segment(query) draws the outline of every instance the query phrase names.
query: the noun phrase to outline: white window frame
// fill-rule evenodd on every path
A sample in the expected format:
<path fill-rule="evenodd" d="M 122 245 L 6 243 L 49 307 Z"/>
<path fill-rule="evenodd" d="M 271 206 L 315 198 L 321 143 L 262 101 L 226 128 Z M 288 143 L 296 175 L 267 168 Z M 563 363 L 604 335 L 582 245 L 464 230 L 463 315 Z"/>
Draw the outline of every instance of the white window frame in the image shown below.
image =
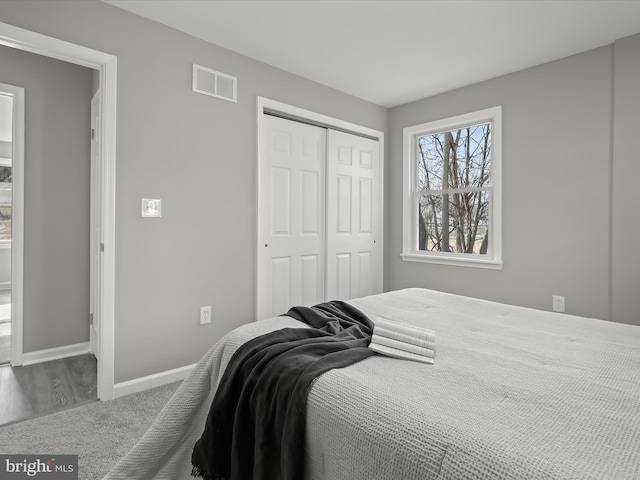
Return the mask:
<path fill-rule="evenodd" d="M 503 264 L 502 257 L 501 161 L 502 131 L 501 106 L 482 110 L 409 127 L 403 128 L 403 244 L 401 258 L 405 261 L 495 269 L 501 269 Z M 453 130 L 483 123 L 492 123 L 491 177 L 491 185 L 488 189 L 490 194 L 489 231 L 489 246 L 486 255 L 479 255 L 459 253 L 426 251 L 418 250 L 418 214 L 417 201 L 418 197 L 417 166 L 417 139 L 426 135 Z"/>

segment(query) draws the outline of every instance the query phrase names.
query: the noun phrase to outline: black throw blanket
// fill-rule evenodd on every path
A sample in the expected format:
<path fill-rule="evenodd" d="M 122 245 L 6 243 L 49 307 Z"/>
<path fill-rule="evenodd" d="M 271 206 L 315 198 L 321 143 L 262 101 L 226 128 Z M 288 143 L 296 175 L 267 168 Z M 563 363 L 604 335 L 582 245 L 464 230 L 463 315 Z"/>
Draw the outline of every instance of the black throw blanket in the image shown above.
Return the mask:
<path fill-rule="evenodd" d="M 287 328 L 265 334 L 247 342 L 234 353 L 224 373 L 212 403 L 203 434 L 196 444 L 192 455 L 193 475 L 209 480 L 301 480 L 304 475 L 304 449 L 307 395 L 312 382 L 319 375 L 331 369 L 345 367 L 370 356 L 374 353 L 368 349 L 374 325 L 369 318 L 353 306 L 340 301 L 333 301 L 310 307 L 294 307 L 286 314 L 315 328 Z"/>

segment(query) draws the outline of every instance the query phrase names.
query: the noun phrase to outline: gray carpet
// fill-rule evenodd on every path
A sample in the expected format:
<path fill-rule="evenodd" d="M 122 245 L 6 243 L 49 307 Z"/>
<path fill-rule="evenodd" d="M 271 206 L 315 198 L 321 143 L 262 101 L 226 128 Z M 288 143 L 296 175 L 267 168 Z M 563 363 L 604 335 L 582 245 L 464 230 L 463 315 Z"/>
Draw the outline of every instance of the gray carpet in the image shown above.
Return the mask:
<path fill-rule="evenodd" d="M 133 394 L 105 402 L 96 402 L 49 415 L 0 428 L 0 454 L 78 454 L 79 480 L 100 480 L 115 464 L 141 437 L 180 384 L 176 383 Z"/>

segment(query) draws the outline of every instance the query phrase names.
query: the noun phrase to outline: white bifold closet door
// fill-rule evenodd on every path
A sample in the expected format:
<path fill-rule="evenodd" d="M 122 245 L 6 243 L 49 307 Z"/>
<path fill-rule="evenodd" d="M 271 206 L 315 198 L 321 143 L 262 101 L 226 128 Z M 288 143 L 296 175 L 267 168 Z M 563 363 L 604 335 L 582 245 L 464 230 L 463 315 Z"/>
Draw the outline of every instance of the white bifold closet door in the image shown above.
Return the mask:
<path fill-rule="evenodd" d="M 345 300 L 379 292 L 378 218 L 379 214 L 379 155 L 378 141 L 264 114 L 264 131 L 260 147 L 258 283 L 258 320 L 282 314 L 295 305 L 311 305 L 331 299 Z"/>
<path fill-rule="evenodd" d="M 329 129 L 327 147 L 327 189 L 326 298 L 346 300 L 379 293 L 379 254 L 378 245 L 379 225 L 379 149 L 377 141 L 359 136 Z"/>
<path fill-rule="evenodd" d="M 326 151 L 326 129 L 266 115 L 264 119 L 266 130 L 261 147 L 259 205 L 260 217 L 258 286 L 259 320 L 285 313 L 293 305 L 310 305 L 322 301 L 324 297 L 324 272 L 325 202 L 324 175 Z"/>

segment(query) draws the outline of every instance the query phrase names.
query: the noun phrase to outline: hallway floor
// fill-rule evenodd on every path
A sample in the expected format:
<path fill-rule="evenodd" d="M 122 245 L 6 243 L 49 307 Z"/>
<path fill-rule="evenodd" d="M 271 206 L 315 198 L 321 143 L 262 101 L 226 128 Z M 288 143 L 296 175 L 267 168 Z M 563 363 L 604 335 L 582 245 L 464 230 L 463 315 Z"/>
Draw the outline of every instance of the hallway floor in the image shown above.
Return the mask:
<path fill-rule="evenodd" d="M 66 409 L 70 407 L 97 400 L 97 363 L 95 357 L 91 354 L 86 354 L 20 367 L 0 366 L 0 428 L 5 425 Z"/>
<path fill-rule="evenodd" d="M 80 355 L 26 366 L 10 367 L 11 311 L 11 290 L 0 290 L 0 428 L 5 425 L 52 413 L 85 403 L 97 400 L 97 359 L 91 354 Z"/>

